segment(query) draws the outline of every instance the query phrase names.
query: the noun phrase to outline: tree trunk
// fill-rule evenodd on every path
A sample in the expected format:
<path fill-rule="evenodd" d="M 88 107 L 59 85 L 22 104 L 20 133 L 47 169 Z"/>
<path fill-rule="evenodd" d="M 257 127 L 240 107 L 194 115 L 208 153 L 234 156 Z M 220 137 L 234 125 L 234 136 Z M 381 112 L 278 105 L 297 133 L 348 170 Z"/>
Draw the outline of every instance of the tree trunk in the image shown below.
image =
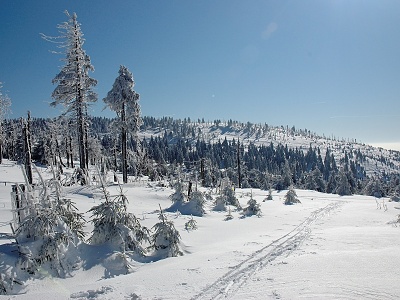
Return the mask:
<path fill-rule="evenodd" d="M 74 168 L 73 154 L 72 143 L 72 138 L 73 137 L 69 136 L 69 149 L 71 164 L 71 168 Z"/>
<path fill-rule="evenodd" d="M 68 146 L 68 139 L 66 136 L 65 141 L 66 158 L 67 168 L 71 167 L 70 166 L 70 162 L 69 160 L 70 158 Z"/>
<path fill-rule="evenodd" d="M 32 145 L 31 128 L 31 116 L 30 111 L 28 111 L 27 116 L 28 116 L 27 121 L 27 137 L 28 145 L 30 150 L 32 149 Z"/>
<path fill-rule="evenodd" d="M 78 134 L 79 154 L 80 168 L 82 171 L 81 185 L 85 185 L 86 183 L 85 179 L 86 171 L 86 162 L 85 131 L 85 120 L 84 115 L 82 109 L 82 96 L 78 96 L 80 97 L 78 101 L 79 102 L 77 106 L 77 118 Z"/>
<path fill-rule="evenodd" d="M 240 143 L 238 138 L 237 154 L 237 158 L 238 172 L 238 187 L 241 188 L 241 174 L 240 163 L 241 165 L 240 156 Z"/>
<path fill-rule="evenodd" d="M 121 113 L 121 122 L 122 126 L 121 130 L 122 156 L 122 167 L 123 179 L 123 183 L 127 183 L 128 182 L 127 177 L 127 139 L 126 124 L 125 107 L 125 103 L 123 103 Z"/>
<path fill-rule="evenodd" d="M 25 170 L 28 182 L 31 186 L 33 182 L 32 174 L 31 159 L 31 151 L 29 141 L 28 125 L 27 124 L 23 119 L 21 119 L 21 123 L 23 130 L 24 150 L 24 156 Z"/>
<path fill-rule="evenodd" d="M 56 140 L 56 150 L 59 161 L 62 167 L 65 167 L 65 165 L 62 160 L 61 152 L 60 148 L 57 137 Z"/>
<path fill-rule="evenodd" d="M 86 167 L 88 170 L 89 162 L 89 155 L 88 138 L 88 126 L 86 118 L 87 114 L 87 112 L 86 111 L 85 116 L 84 130 L 85 136 L 85 155 Z"/>
<path fill-rule="evenodd" d="M 200 170 L 202 183 L 202 186 L 205 186 L 205 168 L 204 163 L 205 165 L 204 158 L 202 158 L 201 161 L 201 166 Z"/>

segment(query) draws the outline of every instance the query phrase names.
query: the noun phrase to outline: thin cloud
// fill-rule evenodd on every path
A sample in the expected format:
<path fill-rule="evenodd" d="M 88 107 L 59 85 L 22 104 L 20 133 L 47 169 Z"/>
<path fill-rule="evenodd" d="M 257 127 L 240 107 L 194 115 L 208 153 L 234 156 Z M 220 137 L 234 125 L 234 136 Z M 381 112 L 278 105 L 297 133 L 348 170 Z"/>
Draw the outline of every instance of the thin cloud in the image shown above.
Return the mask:
<path fill-rule="evenodd" d="M 274 22 L 271 22 L 267 27 L 262 33 L 262 38 L 265 39 L 269 39 L 276 30 L 277 32 L 278 26 L 278 24 Z"/>

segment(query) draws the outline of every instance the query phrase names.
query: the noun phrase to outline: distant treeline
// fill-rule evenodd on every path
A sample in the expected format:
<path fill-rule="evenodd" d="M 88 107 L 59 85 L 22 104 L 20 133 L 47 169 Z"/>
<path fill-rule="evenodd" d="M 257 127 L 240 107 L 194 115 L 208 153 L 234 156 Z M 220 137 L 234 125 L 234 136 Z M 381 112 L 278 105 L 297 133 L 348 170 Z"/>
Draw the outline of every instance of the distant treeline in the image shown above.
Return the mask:
<path fill-rule="evenodd" d="M 290 186 L 324 192 L 348 195 L 356 193 L 379 196 L 385 196 L 399 194 L 399 177 L 398 168 L 394 162 L 400 160 L 395 152 L 390 159 L 380 154 L 371 155 L 370 151 L 362 151 L 358 148 L 342 150 L 340 157 L 335 157 L 333 149 L 327 148 L 322 152 L 319 147 L 292 147 L 289 139 L 285 145 L 281 143 L 257 144 L 251 140 L 268 136 L 272 141 L 278 132 L 284 132 L 289 136 L 304 136 L 311 139 L 329 139 L 315 134 L 306 129 L 299 130 L 294 127 L 274 127 L 264 124 L 242 123 L 230 120 L 224 123 L 219 120 L 206 123 L 204 119 L 193 121 L 189 119 L 179 120 L 168 117 L 159 118 L 143 117 L 140 139 L 136 140 L 132 137 L 128 138 L 129 158 L 129 174 L 134 175 L 145 175 L 155 180 L 180 174 L 190 181 L 197 180 L 205 186 L 213 187 L 218 185 L 222 178 L 228 177 L 235 187 L 285 190 Z M 72 158 L 76 159 L 78 149 L 70 141 L 76 139 L 73 122 L 62 118 L 53 119 L 33 118 L 30 123 L 32 146 L 32 159 L 37 162 L 47 164 L 58 164 L 62 167 L 74 167 Z M 91 117 L 88 125 L 89 131 L 87 155 L 89 164 L 99 164 L 109 169 L 120 170 L 119 135 L 115 132 L 112 119 L 101 117 Z M 3 145 L 3 157 L 20 161 L 23 157 L 23 148 L 21 144 L 20 120 L 5 120 L 5 133 Z M 240 138 L 228 140 L 211 133 L 216 128 L 235 133 L 239 136 L 248 138 L 246 144 Z M 367 174 L 365 165 L 367 161 L 381 165 L 374 174 Z M 205 135 L 205 127 L 210 128 Z"/>

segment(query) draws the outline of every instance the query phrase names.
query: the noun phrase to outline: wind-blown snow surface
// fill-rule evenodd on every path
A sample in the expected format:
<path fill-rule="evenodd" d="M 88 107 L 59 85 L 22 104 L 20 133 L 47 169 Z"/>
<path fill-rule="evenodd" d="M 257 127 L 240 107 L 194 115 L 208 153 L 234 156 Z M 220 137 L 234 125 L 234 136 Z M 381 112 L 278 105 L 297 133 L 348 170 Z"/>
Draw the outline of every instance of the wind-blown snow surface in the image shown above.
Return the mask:
<path fill-rule="evenodd" d="M 400 227 L 393 225 L 400 211 L 400 204 L 379 198 L 380 203 L 385 202 L 387 210 L 377 208 L 376 198 L 361 196 L 343 197 L 309 191 L 296 190 L 301 204 L 286 206 L 282 202 L 286 191 L 273 192 L 273 200 L 262 202 L 267 196 L 267 191 L 245 189 L 235 191 L 240 202 L 244 207 L 251 196 L 261 204 L 262 215 L 242 218 L 240 212 L 232 210 L 233 220 L 225 220 L 227 213 L 212 211 L 212 202 L 207 202 L 207 214 L 203 217 L 193 217 L 197 222 L 198 230 L 186 231 L 184 224 L 192 217 L 175 213 L 166 213 L 168 219 L 173 221 L 182 238 L 183 256 L 150 262 L 132 262 L 133 268 L 129 275 L 121 274 L 117 258 L 103 246 L 88 246 L 82 256 L 84 262 L 82 268 L 76 271 L 73 277 L 63 279 L 50 277 L 42 273 L 40 279 L 31 279 L 17 295 L 0 296 L 0 299 L 224 299 L 400 299 Z M 142 182 L 133 182 L 123 186 L 129 200 L 129 208 L 141 221 L 142 225 L 152 227 L 157 221 L 159 203 L 164 210 L 172 205 L 168 197 L 174 190 Z M 2 270 L 6 269 L 14 254 L 10 252 L 12 240 L 9 224 L 12 218 L 10 196 L 11 184 L 3 181 L 15 182 L 23 180 L 19 167 L 7 161 L 0 168 L 0 261 Z M 68 197 L 74 200 L 81 211 L 86 212 L 100 201 L 100 192 L 94 188 L 72 187 L 67 189 Z M 88 223 L 87 232 L 92 230 Z M 112 192 L 116 187 L 109 187 Z"/>

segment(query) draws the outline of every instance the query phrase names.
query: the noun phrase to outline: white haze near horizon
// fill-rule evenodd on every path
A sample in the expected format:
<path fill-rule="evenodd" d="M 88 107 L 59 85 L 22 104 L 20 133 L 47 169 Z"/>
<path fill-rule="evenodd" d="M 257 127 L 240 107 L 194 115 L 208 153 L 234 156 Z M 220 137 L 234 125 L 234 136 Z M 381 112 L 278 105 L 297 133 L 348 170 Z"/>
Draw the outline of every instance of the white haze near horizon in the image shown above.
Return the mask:
<path fill-rule="evenodd" d="M 384 142 L 380 143 L 370 143 L 370 145 L 374 147 L 378 147 L 383 148 L 389 150 L 393 150 L 400 151 L 400 142 Z"/>

